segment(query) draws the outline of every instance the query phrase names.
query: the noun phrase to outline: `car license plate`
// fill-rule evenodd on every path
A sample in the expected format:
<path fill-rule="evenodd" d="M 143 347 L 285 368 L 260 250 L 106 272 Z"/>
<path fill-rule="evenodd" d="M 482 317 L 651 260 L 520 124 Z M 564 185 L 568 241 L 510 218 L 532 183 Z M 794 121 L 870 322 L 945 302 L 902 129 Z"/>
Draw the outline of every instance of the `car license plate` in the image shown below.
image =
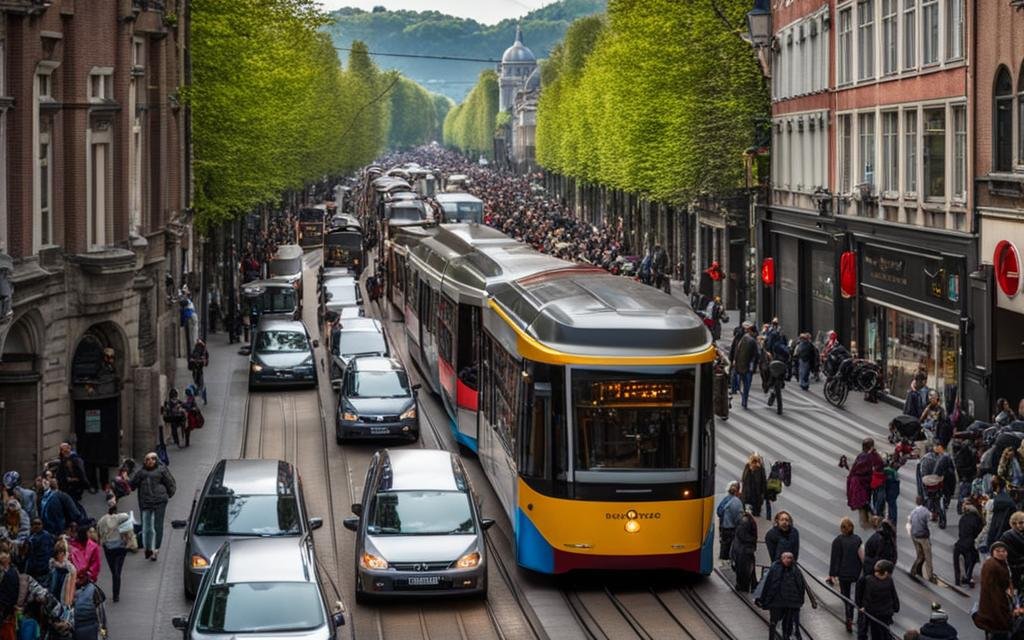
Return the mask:
<path fill-rule="evenodd" d="M 411 586 L 433 586 L 439 584 L 439 576 L 424 576 L 420 577 L 410 577 L 407 583 Z"/>
<path fill-rule="evenodd" d="M 389 434 L 389 427 L 384 427 L 374 426 L 370 428 L 371 435 L 385 435 Z"/>

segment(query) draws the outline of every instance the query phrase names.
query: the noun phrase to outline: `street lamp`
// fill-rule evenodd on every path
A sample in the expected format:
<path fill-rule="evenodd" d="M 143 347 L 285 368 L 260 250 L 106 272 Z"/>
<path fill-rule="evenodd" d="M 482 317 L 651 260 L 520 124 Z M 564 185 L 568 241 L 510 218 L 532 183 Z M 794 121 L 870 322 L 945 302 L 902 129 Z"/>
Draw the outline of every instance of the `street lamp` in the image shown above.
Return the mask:
<path fill-rule="evenodd" d="M 769 46 L 772 38 L 771 21 L 771 14 L 769 6 L 769 0 L 755 0 L 755 5 L 753 9 L 747 13 L 747 22 L 750 39 L 753 46 L 760 48 Z"/>

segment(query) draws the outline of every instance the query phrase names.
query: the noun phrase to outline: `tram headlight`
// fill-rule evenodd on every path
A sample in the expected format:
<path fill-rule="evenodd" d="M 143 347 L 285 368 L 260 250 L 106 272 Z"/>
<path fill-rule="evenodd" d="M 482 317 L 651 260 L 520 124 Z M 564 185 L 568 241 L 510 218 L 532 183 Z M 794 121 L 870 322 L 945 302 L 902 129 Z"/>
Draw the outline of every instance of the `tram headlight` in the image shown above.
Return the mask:
<path fill-rule="evenodd" d="M 457 560 L 455 564 L 456 568 L 463 569 L 469 569 L 474 568 L 480 564 L 480 553 L 475 551 L 464 555 Z"/>
<path fill-rule="evenodd" d="M 637 511 L 631 509 L 626 512 L 627 519 L 624 526 L 626 533 L 637 533 L 640 529 L 640 525 Z"/>
<path fill-rule="evenodd" d="M 388 568 L 388 562 L 384 559 L 368 552 L 363 552 L 361 559 L 361 563 L 364 568 L 374 570 L 383 570 Z"/>

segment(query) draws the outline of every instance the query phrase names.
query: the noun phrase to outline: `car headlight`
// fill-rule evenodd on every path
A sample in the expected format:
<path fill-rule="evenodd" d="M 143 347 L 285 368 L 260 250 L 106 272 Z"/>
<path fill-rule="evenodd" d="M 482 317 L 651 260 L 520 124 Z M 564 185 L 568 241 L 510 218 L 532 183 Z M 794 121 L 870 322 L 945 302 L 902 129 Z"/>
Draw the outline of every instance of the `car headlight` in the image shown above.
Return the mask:
<path fill-rule="evenodd" d="M 400 415 L 401 420 L 411 419 L 415 419 L 417 415 L 417 411 L 416 406 L 412 406 L 407 410 Z"/>
<path fill-rule="evenodd" d="M 257 373 L 262 371 L 263 370 L 263 366 L 257 363 L 253 363 L 252 362 L 251 367 L 252 372 Z"/>
<path fill-rule="evenodd" d="M 342 411 L 342 420 L 349 421 L 353 422 L 358 421 L 358 416 L 356 413 L 348 411 Z"/>
<path fill-rule="evenodd" d="M 388 568 L 388 562 L 382 558 L 368 552 L 363 552 L 361 559 L 361 565 L 365 568 L 375 570 L 382 570 Z"/>
<path fill-rule="evenodd" d="M 209 565 L 209 561 L 205 557 L 200 554 L 195 553 L 191 557 L 191 567 L 194 569 L 206 569 Z"/>
<path fill-rule="evenodd" d="M 469 569 L 477 567 L 479 565 L 481 557 L 479 552 L 475 552 L 475 551 L 464 555 L 457 560 L 455 564 L 456 568 L 463 569 Z"/>

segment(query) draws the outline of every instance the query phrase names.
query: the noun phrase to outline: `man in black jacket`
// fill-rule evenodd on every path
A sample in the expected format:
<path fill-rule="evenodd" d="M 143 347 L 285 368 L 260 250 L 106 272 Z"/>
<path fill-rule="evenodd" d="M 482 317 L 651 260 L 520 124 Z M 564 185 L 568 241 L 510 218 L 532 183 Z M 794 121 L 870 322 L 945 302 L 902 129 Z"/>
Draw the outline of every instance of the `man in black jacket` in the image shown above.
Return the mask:
<path fill-rule="evenodd" d="M 894 614 L 899 611 L 900 605 L 892 576 L 893 564 L 887 560 L 879 560 L 875 565 L 872 575 L 861 577 L 856 590 L 856 603 L 859 609 L 865 615 L 861 618 L 858 630 L 858 640 L 867 640 L 870 634 L 871 640 L 888 640 L 891 635 L 890 630 Z"/>
<path fill-rule="evenodd" d="M 801 570 L 795 564 L 795 559 L 792 553 L 787 551 L 781 554 L 780 558 L 772 564 L 767 575 L 759 601 L 760 606 L 770 610 L 770 619 L 769 640 L 779 637 L 786 639 L 791 638 L 795 629 L 799 624 L 799 610 L 802 608 L 807 590 Z M 781 637 L 775 630 L 781 621 L 782 629 Z"/>

